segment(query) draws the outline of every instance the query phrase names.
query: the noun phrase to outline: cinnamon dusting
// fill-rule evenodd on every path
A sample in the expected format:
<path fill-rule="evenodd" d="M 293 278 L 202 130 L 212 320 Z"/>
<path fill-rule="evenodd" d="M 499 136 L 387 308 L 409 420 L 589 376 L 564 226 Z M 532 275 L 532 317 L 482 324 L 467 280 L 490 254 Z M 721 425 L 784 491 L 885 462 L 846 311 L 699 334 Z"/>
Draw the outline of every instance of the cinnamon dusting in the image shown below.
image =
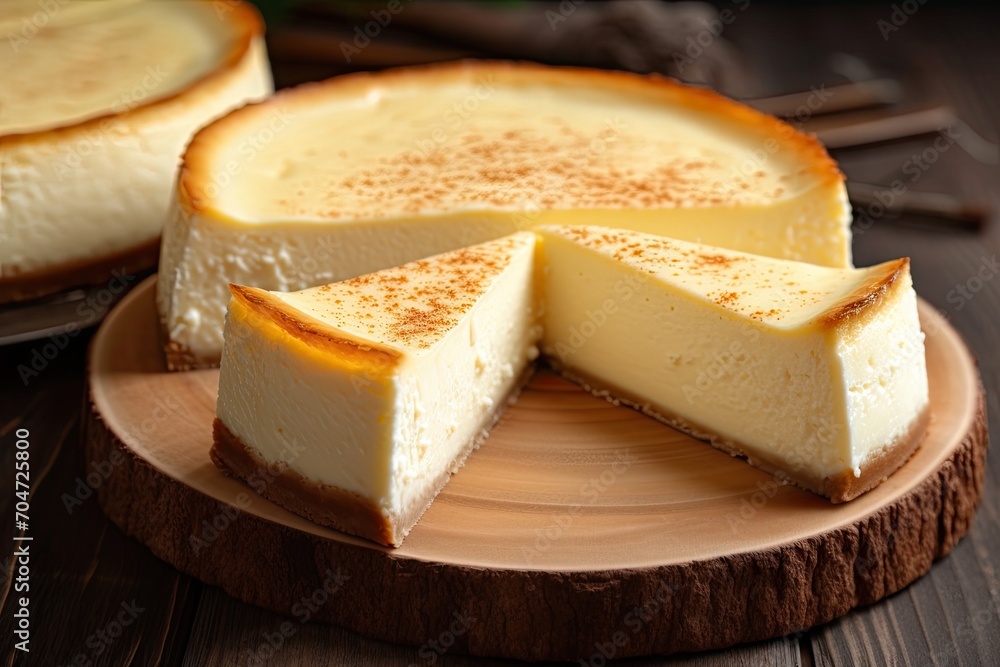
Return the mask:
<path fill-rule="evenodd" d="M 434 257 L 302 292 L 285 295 L 285 300 L 294 307 L 333 326 L 347 330 L 362 328 L 364 334 L 384 343 L 416 349 L 428 349 L 445 333 L 457 324 L 508 265 L 513 254 L 534 240 L 529 234 L 523 234 L 449 252 Z"/>

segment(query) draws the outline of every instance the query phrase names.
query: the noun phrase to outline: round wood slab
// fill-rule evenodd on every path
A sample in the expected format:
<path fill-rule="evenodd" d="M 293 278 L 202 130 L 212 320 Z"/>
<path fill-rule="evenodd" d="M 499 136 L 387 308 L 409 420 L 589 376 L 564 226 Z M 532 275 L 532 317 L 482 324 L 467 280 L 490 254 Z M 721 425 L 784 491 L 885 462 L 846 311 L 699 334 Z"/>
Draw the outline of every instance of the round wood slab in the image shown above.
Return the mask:
<path fill-rule="evenodd" d="M 423 647 L 428 657 L 444 650 L 519 659 L 581 659 L 599 665 L 604 658 L 711 649 L 778 636 L 820 624 L 897 591 L 927 572 L 934 560 L 948 553 L 970 526 L 983 484 L 987 439 L 983 394 L 975 363 L 956 332 L 929 306 L 921 302 L 933 411 L 933 426 L 918 453 L 883 485 L 854 501 L 840 506 L 793 487 L 777 485 L 770 476 L 640 414 L 595 398 L 547 371 L 537 375 L 481 448 L 452 480 L 399 549 L 392 550 L 315 525 L 257 496 L 249 487 L 222 474 L 209 460 L 218 371 L 165 373 L 151 278 L 131 293 L 103 323 L 90 352 L 91 415 L 88 426 L 89 469 L 106 513 L 117 525 L 179 569 L 238 598 L 291 616 L 295 621 L 318 620 L 345 626 L 371 637 Z"/>

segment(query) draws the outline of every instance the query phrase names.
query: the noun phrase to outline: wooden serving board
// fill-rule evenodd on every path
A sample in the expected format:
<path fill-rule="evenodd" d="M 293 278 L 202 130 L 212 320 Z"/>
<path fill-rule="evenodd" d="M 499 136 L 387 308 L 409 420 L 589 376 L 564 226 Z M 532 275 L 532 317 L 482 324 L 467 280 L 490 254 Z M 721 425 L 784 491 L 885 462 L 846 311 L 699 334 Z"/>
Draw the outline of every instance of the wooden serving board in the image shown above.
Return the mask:
<path fill-rule="evenodd" d="M 614 657 L 703 650 L 783 635 L 820 624 L 899 590 L 927 572 L 934 560 L 947 554 L 969 527 L 982 490 L 987 443 L 984 398 L 975 363 L 956 332 L 929 305 L 922 303 L 934 422 L 919 452 L 887 482 L 851 503 L 838 506 L 793 487 L 777 485 L 770 476 L 636 412 L 597 399 L 550 373 L 539 372 L 480 449 L 456 475 L 399 549 L 392 550 L 315 525 L 257 496 L 249 487 L 222 474 L 209 460 L 218 371 L 166 373 L 154 303 L 154 278 L 132 292 L 105 321 L 90 350 L 91 415 L 88 424 L 88 473 L 100 477 L 99 500 L 111 520 L 173 566 L 248 602 L 289 615 L 292 623 L 316 620 L 343 625 L 370 637 L 422 647 L 429 657 L 442 650 L 519 659 L 582 659 L 589 665 Z"/>

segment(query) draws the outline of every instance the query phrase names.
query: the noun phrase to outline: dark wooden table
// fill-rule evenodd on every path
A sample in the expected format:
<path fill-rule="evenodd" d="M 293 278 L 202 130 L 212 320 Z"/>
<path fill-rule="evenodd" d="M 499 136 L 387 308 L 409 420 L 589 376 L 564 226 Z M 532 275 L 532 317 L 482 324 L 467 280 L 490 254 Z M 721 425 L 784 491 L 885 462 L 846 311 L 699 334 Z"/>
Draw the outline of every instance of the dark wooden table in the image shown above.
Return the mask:
<path fill-rule="evenodd" d="M 0 348 L 0 543 L 0 664 L 51 665 L 327 665 L 485 667 L 503 663 L 382 644 L 334 627 L 310 625 L 245 605 L 170 568 L 105 520 L 94 494 L 86 497 L 81 427 L 88 332 L 71 338 L 64 349 L 25 385 L 17 371 L 45 341 Z M 765 92 L 798 89 L 838 80 L 825 64 L 827 54 L 841 50 L 860 56 L 879 74 L 900 77 L 914 101 L 942 100 L 951 103 L 968 126 L 987 141 L 999 141 L 996 120 L 1000 115 L 1000 38 L 995 34 L 1000 12 L 924 5 L 885 40 L 878 21 L 892 22 L 892 5 L 812 9 L 795 6 L 749 5 L 725 30 L 746 52 Z M 708 654 L 631 661 L 629 665 L 1000 665 L 1000 509 L 999 462 L 990 458 L 984 500 L 971 533 L 923 579 L 885 601 L 799 635 Z M 1000 425 L 1000 279 L 990 267 L 1000 249 L 1000 223 L 977 235 L 916 227 L 921 220 L 880 218 L 856 231 L 855 254 L 858 266 L 908 254 L 919 293 L 946 315 L 978 355 L 987 391 L 993 433 Z M 913 171 L 914 156 L 931 146 L 932 137 L 843 152 L 836 154 L 850 178 L 884 184 L 901 177 L 911 189 L 944 192 L 1000 207 L 1000 168 L 977 160 L 959 143 L 939 152 L 925 170 Z M 15 434 L 19 428 L 30 431 L 32 483 L 30 529 L 31 654 L 13 654 L 15 600 L 13 551 Z"/>

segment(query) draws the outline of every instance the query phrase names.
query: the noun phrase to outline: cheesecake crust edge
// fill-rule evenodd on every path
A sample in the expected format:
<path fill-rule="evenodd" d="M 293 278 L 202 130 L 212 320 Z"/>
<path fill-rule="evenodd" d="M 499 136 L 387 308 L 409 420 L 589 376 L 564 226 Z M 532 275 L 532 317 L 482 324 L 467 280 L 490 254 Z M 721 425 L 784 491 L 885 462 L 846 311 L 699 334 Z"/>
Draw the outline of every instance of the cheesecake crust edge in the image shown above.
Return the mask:
<path fill-rule="evenodd" d="M 370 540 L 388 547 L 398 547 L 458 470 L 464 465 L 469 456 L 485 442 L 510 405 L 515 401 L 535 372 L 535 366 L 529 363 L 515 381 L 503 401 L 499 401 L 482 425 L 453 461 L 428 488 L 428 492 L 402 517 L 386 516 L 374 502 L 355 493 L 307 479 L 295 470 L 267 463 L 217 417 L 213 420 L 213 445 L 209 453 L 214 464 L 225 473 L 245 481 L 257 493 L 286 509 L 315 523 Z M 259 489 L 247 480 L 265 475 L 273 480 Z"/>

